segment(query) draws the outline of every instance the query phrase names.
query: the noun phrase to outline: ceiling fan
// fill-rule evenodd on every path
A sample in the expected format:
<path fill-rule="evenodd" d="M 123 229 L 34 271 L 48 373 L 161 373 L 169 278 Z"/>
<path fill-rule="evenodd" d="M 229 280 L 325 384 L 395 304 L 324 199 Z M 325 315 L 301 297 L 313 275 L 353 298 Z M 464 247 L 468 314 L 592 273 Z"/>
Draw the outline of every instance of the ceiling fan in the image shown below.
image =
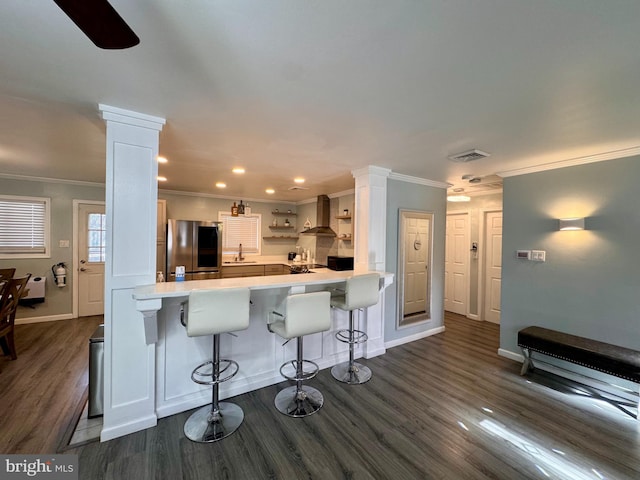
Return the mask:
<path fill-rule="evenodd" d="M 123 49 L 133 47 L 141 41 L 137 36 L 107 0 L 53 0 L 87 36 L 97 47 L 105 49 Z"/>

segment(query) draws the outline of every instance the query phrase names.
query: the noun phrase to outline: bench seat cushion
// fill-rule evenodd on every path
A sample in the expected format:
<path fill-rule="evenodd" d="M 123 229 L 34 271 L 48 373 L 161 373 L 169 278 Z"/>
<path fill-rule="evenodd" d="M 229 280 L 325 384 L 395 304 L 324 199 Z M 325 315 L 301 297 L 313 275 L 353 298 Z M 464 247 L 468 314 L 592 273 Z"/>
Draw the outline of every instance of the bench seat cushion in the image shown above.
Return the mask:
<path fill-rule="evenodd" d="M 640 352 L 635 350 L 581 337 L 568 334 L 540 327 L 532 326 L 519 331 L 518 336 L 518 345 L 522 347 L 571 362 L 638 383 L 640 383 Z"/>

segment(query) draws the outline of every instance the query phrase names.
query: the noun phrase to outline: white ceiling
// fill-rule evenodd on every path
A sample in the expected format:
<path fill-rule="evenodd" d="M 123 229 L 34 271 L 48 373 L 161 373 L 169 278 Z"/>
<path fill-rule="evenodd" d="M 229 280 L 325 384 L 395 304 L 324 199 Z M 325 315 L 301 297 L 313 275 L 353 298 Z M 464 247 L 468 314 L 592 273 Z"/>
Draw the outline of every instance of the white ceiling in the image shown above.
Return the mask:
<path fill-rule="evenodd" d="M 167 118 L 160 139 L 160 152 L 171 160 L 159 170 L 170 180 L 160 188 L 229 195 L 239 198 L 266 198 L 265 187 L 275 187 L 277 199 L 295 201 L 354 187 L 350 170 L 374 164 L 407 175 L 459 184 L 462 174 L 488 176 L 503 171 L 640 146 L 640 2 L 636 0 L 287 0 L 114 0 L 110 2 L 142 40 L 138 46 L 127 50 L 109 51 L 97 49 L 51 0 L 1 0 L 0 17 L 0 174 L 21 175 L 104 182 L 105 127 L 96 107 L 100 103 Z M 469 164 L 452 164 L 446 156 L 474 148 L 491 153 L 490 158 Z M 308 191 L 288 192 L 294 176 L 305 176 Z M 248 171 L 241 179 L 229 172 L 237 164 Z M 214 188 L 215 181 L 228 183 L 225 193 Z"/>

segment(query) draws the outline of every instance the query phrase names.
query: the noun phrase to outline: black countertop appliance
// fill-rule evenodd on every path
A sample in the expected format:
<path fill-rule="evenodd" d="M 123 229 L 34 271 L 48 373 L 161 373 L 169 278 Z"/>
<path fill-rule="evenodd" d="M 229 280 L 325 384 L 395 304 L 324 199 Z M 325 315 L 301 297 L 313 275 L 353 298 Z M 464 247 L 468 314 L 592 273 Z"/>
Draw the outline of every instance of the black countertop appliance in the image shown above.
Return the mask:
<path fill-rule="evenodd" d="M 327 256 L 327 267 L 332 270 L 340 271 L 347 270 L 353 270 L 354 266 L 354 257 L 338 256 Z"/>

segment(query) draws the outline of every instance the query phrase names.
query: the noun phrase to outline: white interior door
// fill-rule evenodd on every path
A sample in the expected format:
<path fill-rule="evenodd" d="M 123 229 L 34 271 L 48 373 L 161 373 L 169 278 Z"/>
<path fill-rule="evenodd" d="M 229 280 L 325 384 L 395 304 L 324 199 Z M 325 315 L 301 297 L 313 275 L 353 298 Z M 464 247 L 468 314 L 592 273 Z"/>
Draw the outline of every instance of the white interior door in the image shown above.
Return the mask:
<path fill-rule="evenodd" d="M 500 323 L 501 301 L 501 270 L 502 240 L 502 211 L 496 212 L 487 212 L 485 216 L 486 233 L 485 237 L 485 266 L 485 278 L 484 319 L 489 322 Z"/>
<path fill-rule="evenodd" d="M 405 224 L 405 231 L 403 232 L 405 257 L 404 274 L 404 316 L 427 313 L 428 287 L 428 267 L 427 260 L 430 247 L 429 242 L 430 235 L 429 234 L 430 223 L 427 218 L 408 218 Z"/>
<path fill-rule="evenodd" d="M 445 310 L 463 315 L 467 315 L 468 281 L 468 266 L 470 251 L 468 217 L 468 213 L 461 213 L 457 214 L 448 214 L 446 224 L 445 277 Z"/>
<path fill-rule="evenodd" d="M 78 316 L 100 315 L 104 313 L 104 272 L 106 231 L 105 220 L 105 205 L 89 204 L 78 204 L 78 241 L 79 265 L 77 273 L 78 289 Z"/>

